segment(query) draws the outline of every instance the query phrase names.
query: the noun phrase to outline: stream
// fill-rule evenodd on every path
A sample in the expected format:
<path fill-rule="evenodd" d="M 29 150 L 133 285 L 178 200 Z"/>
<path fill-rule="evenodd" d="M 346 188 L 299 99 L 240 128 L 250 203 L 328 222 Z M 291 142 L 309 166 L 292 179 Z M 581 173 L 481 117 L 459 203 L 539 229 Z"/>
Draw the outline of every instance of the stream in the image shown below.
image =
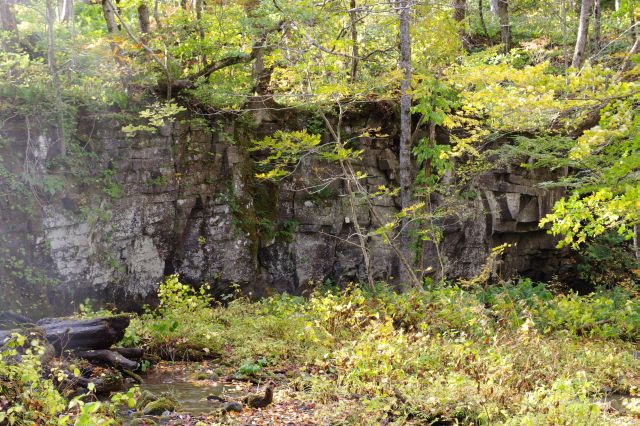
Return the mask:
<path fill-rule="evenodd" d="M 185 363 L 161 363 L 155 367 L 144 376 L 144 382 L 139 385 L 141 391 L 148 391 L 156 395 L 166 395 L 176 400 L 180 404 L 177 413 L 193 416 L 200 416 L 208 414 L 222 407 L 223 403 L 217 400 L 207 400 L 207 396 L 217 396 L 230 401 L 241 399 L 246 393 L 239 385 L 231 383 L 222 383 L 211 378 L 197 379 L 193 371 L 187 371 L 194 365 Z M 134 419 L 148 419 L 161 424 L 168 422 L 171 418 L 175 418 L 175 414 L 167 416 L 138 415 L 134 416 L 134 410 L 126 410 L 122 413 L 124 425 L 132 424 Z"/>

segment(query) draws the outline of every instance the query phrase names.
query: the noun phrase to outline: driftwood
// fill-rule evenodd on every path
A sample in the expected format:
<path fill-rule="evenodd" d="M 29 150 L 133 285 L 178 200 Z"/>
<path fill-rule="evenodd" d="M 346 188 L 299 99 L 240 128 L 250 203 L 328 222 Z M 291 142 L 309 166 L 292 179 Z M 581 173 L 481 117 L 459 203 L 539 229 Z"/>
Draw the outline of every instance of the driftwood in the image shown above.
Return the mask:
<path fill-rule="evenodd" d="M 117 368 L 130 370 L 137 369 L 138 363 L 127 358 L 116 352 L 106 349 L 101 349 L 99 350 L 77 351 L 76 350 L 75 355 L 91 362 L 95 361 L 113 366 Z"/>

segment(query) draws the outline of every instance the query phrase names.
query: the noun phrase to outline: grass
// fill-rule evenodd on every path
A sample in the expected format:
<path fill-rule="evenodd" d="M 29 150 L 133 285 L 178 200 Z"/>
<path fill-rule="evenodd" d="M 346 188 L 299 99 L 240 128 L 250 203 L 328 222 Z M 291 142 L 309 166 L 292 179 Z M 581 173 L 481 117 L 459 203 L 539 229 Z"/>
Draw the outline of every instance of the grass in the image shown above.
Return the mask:
<path fill-rule="evenodd" d="M 279 295 L 255 303 L 240 297 L 226 304 L 212 305 L 205 292 L 190 289 L 173 276 L 160 287 L 161 308 L 133 319 L 126 343 L 142 345 L 162 355 L 169 348 L 184 348 L 218 354 L 221 363 L 237 370 L 239 374 L 252 375 L 287 370 L 287 386 L 299 400 L 314 403 L 323 422 L 338 424 L 423 424 L 438 423 L 531 425 L 554 424 L 577 425 L 632 424 L 640 418 L 637 408 L 630 407 L 625 414 L 609 410 L 599 401 L 611 393 L 634 394 L 640 384 L 640 362 L 635 351 L 640 337 L 640 303 L 635 293 L 619 289 L 584 295 L 551 293 L 545 285 L 524 281 L 468 290 L 446 285 L 426 292 L 394 293 L 386 289 L 374 299 L 356 286 L 340 291 L 318 292 L 308 299 Z"/>

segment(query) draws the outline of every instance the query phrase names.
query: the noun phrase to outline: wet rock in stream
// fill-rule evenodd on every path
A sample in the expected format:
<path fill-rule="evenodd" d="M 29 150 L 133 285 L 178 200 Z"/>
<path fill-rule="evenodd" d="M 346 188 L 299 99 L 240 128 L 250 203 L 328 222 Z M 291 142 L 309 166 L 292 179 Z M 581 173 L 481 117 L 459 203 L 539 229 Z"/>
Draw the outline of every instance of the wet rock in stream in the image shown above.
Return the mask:
<path fill-rule="evenodd" d="M 167 412 L 172 412 L 177 410 L 179 406 L 178 402 L 174 399 L 170 397 L 166 396 L 162 396 L 157 399 L 146 404 L 142 411 L 146 415 L 161 415 Z"/>

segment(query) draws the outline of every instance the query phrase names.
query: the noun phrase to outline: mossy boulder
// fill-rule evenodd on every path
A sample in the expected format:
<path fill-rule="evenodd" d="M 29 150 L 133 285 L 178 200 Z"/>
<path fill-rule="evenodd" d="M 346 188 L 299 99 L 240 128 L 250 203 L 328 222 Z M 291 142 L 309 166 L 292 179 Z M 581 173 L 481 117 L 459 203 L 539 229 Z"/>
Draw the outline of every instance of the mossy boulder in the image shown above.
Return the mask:
<path fill-rule="evenodd" d="M 131 420 L 127 423 L 131 426 L 156 426 L 157 424 L 154 420 L 147 418 L 135 418 Z"/>
<path fill-rule="evenodd" d="M 145 408 L 147 404 L 148 404 L 159 399 L 159 397 L 153 393 L 147 390 L 143 390 L 140 395 L 137 399 L 136 404 L 136 408 L 137 410 L 141 410 Z"/>
<path fill-rule="evenodd" d="M 142 412 L 146 415 L 160 415 L 166 411 L 173 412 L 178 408 L 178 402 L 172 398 L 166 396 L 162 396 L 156 400 L 150 402 L 146 404 Z"/>

